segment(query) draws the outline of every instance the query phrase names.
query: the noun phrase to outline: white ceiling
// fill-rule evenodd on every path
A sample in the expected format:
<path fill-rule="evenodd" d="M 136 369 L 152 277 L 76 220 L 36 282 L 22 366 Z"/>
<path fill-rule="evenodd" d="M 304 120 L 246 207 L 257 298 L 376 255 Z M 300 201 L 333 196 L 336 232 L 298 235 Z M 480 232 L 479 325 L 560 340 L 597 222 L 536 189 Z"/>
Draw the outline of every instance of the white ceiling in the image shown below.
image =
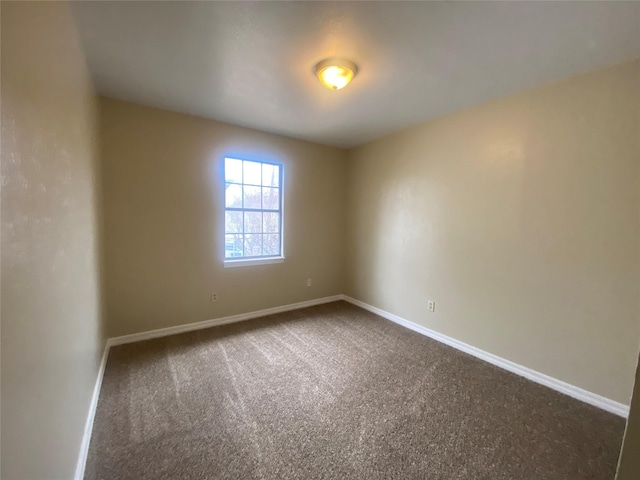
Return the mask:
<path fill-rule="evenodd" d="M 640 2 L 243 2 L 74 2 L 73 7 L 89 66 L 99 94 L 340 147 L 352 147 L 416 123 L 523 89 L 582 72 L 640 57 Z M 313 65 L 320 60 L 334 54 L 354 60 L 361 70 L 349 87 L 336 92 L 324 89 L 314 76 Z"/>

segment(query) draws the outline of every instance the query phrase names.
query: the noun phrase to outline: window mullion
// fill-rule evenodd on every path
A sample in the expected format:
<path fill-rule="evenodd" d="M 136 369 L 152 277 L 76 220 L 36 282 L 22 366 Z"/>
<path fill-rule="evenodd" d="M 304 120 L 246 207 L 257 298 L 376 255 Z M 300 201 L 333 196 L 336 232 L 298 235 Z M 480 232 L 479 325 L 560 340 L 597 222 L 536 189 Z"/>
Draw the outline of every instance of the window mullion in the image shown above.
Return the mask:
<path fill-rule="evenodd" d="M 274 213 L 280 213 L 280 210 L 264 209 L 256 209 L 248 208 L 244 209 L 236 207 L 226 207 L 225 209 L 228 211 L 240 211 L 253 212 Z"/>

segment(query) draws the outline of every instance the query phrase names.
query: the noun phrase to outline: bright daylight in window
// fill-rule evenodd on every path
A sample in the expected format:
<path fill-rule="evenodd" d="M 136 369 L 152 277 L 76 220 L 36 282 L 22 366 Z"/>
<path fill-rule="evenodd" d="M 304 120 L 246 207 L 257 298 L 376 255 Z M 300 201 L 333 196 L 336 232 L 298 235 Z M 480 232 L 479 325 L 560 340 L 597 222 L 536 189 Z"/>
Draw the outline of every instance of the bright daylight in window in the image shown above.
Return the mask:
<path fill-rule="evenodd" d="M 224 167 L 225 181 L 225 260 L 259 259 L 282 256 L 282 165 L 273 163 L 226 158 Z"/>

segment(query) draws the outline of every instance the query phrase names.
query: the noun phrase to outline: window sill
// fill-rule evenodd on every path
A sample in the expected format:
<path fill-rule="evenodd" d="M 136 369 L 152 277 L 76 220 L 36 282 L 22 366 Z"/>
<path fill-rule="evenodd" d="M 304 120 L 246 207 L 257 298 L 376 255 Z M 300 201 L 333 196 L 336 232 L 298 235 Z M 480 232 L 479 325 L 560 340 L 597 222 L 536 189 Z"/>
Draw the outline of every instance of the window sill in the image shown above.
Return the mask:
<path fill-rule="evenodd" d="M 251 259 L 229 260 L 224 260 L 224 268 L 231 268 L 247 266 L 263 265 L 268 264 L 283 263 L 286 257 L 277 257 L 259 258 Z"/>

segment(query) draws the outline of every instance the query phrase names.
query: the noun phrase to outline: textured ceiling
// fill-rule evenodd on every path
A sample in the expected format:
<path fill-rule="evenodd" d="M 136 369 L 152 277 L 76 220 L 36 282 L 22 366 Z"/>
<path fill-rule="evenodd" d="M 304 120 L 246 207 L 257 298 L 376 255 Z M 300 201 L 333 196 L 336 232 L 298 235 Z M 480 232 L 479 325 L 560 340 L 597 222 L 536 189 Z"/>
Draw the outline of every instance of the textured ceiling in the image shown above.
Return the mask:
<path fill-rule="evenodd" d="M 640 2 L 241 2 L 73 2 L 73 9 L 91 73 L 100 94 L 146 105 L 183 112 L 317 142 L 344 147 L 355 146 L 413 124 L 553 80 L 640 57 Z M 349 87 L 337 92 L 326 90 L 313 75 L 313 64 L 329 55 L 342 55 L 357 62 L 360 72 Z"/>

